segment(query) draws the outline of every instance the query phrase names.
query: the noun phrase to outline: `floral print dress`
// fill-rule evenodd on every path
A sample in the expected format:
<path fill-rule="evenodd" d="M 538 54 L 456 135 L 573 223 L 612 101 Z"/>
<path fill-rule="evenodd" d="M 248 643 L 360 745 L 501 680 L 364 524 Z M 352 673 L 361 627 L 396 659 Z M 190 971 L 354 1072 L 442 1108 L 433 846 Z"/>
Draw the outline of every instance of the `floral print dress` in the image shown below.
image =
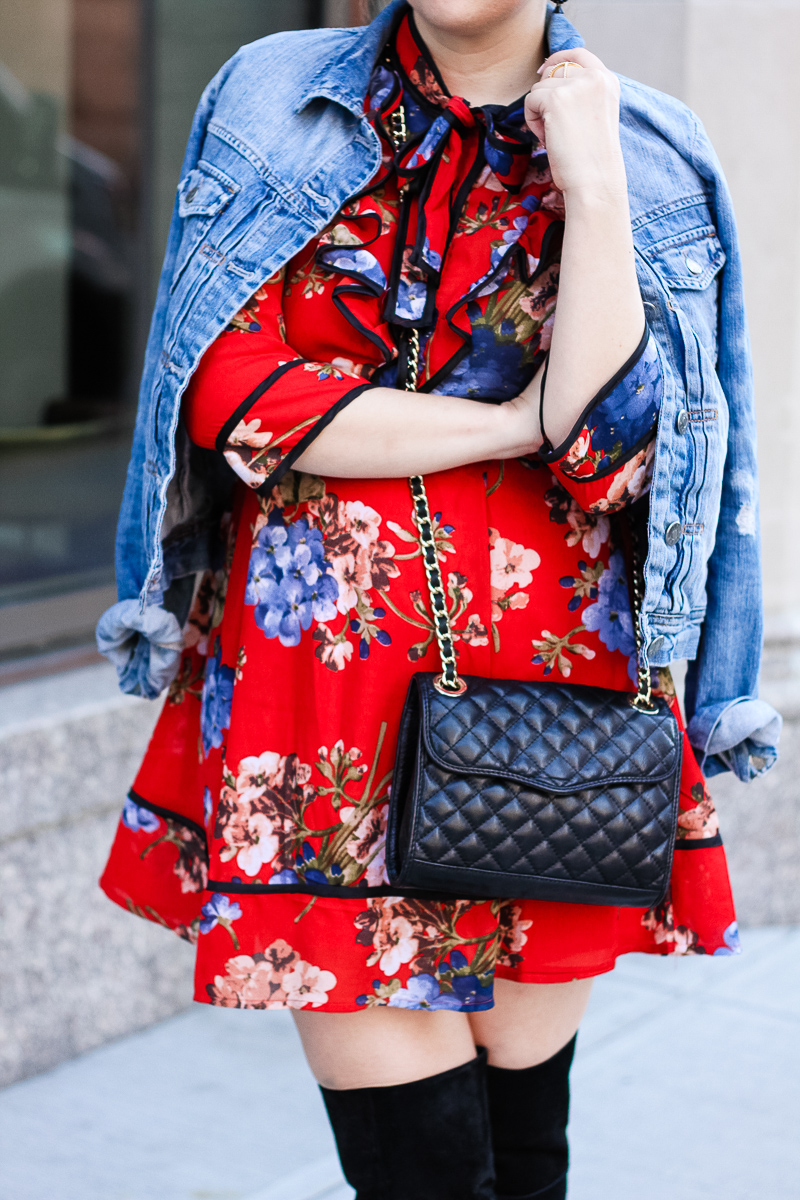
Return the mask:
<path fill-rule="evenodd" d="M 224 519 L 225 558 L 199 581 L 188 620 L 182 662 L 123 813 L 102 884 L 111 899 L 197 943 L 196 999 L 223 1006 L 351 1011 L 373 1005 L 470 1011 L 491 1007 L 494 977 L 553 983 L 605 973 L 624 952 L 730 954 L 739 947 L 718 817 L 685 737 L 678 838 L 669 894 L 651 911 L 535 901 L 422 900 L 393 893 L 384 870 L 384 839 L 396 735 L 408 681 L 415 670 L 436 670 L 438 658 L 407 480 L 322 478 L 295 470 L 297 457 L 345 405 L 370 386 L 402 386 L 407 370 L 404 330 L 416 325 L 423 337 L 419 390 L 495 403 L 517 396 L 547 356 L 557 296 L 563 209 L 541 148 L 523 124 L 522 106 L 475 108 L 448 94 L 407 12 L 373 78 L 366 104 L 384 147 L 383 165 L 368 189 L 345 206 L 326 230 L 262 287 L 205 355 L 187 393 L 183 416 L 193 442 L 221 454 L 239 478 L 233 510 Z M 562 680 L 632 691 L 636 660 L 620 512 L 648 491 L 662 384 L 659 349 L 647 330 L 635 354 L 586 409 L 563 444 L 530 459 L 484 462 L 426 476 L 462 673 L 489 677 Z M 408 135 L 395 154 L 390 136 L 402 100 Z M 656 685 L 677 704 L 668 671 L 660 671 Z"/>

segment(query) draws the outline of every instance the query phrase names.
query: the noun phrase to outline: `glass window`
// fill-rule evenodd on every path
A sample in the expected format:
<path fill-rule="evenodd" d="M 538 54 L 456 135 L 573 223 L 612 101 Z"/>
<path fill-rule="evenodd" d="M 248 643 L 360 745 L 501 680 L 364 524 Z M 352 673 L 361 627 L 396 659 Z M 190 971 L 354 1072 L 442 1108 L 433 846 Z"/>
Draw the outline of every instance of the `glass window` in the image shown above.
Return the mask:
<path fill-rule="evenodd" d="M 217 69 L 240 45 L 279 29 L 321 23 L 325 7 L 313 0 L 28 0 L 0 6 L 0 543 L 0 659 L 32 649 L 87 641 L 96 616 L 113 598 L 114 531 L 128 457 L 142 351 L 188 129 L 200 92 Z"/>

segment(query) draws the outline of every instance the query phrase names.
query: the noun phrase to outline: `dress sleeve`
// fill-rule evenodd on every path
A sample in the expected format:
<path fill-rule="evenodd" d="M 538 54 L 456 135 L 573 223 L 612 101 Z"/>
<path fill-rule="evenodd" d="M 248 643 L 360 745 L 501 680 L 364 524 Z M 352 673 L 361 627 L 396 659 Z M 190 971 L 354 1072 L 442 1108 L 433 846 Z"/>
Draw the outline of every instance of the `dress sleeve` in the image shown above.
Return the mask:
<path fill-rule="evenodd" d="M 657 428 L 664 383 L 658 350 L 647 327 L 637 350 L 614 377 L 592 400 L 562 443 L 555 448 L 545 439 L 539 457 L 551 467 L 557 480 L 587 513 L 612 513 L 639 499 L 650 490 Z"/>
<path fill-rule="evenodd" d="M 204 354 L 184 397 L 183 412 L 189 436 L 198 445 L 218 450 L 238 476 L 253 489 L 269 492 L 296 460 L 343 407 L 372 385 L 361 377 L 330 364 L 306 360 L 286 343 L 282 310 L 283 274 L 282 270 L 263 285 Z"/>

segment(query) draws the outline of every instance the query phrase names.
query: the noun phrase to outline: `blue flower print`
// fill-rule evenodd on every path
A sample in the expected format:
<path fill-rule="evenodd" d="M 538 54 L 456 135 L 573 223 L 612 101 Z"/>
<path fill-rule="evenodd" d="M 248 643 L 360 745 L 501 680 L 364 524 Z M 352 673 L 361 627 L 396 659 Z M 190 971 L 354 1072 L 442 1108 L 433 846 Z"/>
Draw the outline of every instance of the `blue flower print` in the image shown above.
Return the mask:
<path fill-rule="evenodd" d="M 742 950 L 738 928 L 738 924 L 735 920 L 724 930 L 723 935 L 724 947 L 718 947 L 714 952 L 714 956 L 728 956 L 741 954 Z"/>
<path fill-rule="evenodd" d="M 442 992 L 438 980 L 431 974 L 420 974 L 410 978 L 406 987 L 394 992 L 389 1001 L 389 1006 L 407 1009 L 443 1010 L 460 1011 L 463 1005 L 456 995 Z"/>
<path fill-rule="evenodd" d="M 204 824 L 207 826 L 212 814 L 213 803 L 211 790 L 206 786 L 204 790 L 203 800 L 204 812 Z"/>
<path fill-rule="evenodd" d="M 364 249 L 355 249 L 351 247 L 332 247 L 324 250 L 323 255 L 326 265 L 337 271 L 351 275 L 357 276 L 369 282 L 377 292 L 383 292 L 386 287 L 386 278 L 383 269 L 375 256 L 370 252 Z"/>
<path fill-rule="evenodd" d="M 273 874 L 268 881 L 270 885 L 296 885 L 299 881 L 299 876 L 293 869 L 284 869 Z"/>
<path fill-rule="evenodd" d="M 131 797 L 127 797 L 124 804 L 122 815 L 122 820 L 126 827 L 133 831 L 154 832 L 159 828 L 160 818 L 150 810 L 137 804 Z"/>
<path fill-rule="evenodd" d="M 610 452 L 617 443 L 621 443 L 623 454 L 641 442 L 657 423 L 663 391 L 663 378 L 654 339 L 650 338 L 642 355 L 636 364 L 607 397 L 593 409 L 586 422 L 592 433 L 592 450 L 602 451 L 604 456 L 598 461 L 597 470 L 603 470 L 611 464 Z"/>
<path fill-rule="evenodd" d="M 214 657 L 207 658 L 205 677 L 201 701 L 200 723 L 204 754 L 208 755 L 211 749 L 221 747 L 224 736 L 223 731 L 229 728 L 235 677 L 235 669 L 221 664 L 221 641 L 217 639 Z"/>
<path fill-rule="evenodd" d="M 429 238 L 426 236 L 423 247 L 422 255 L 427 265 L 436 271 L 440 271 L 442 262 L 441 255 L 437 252 L 433 251 L 430 245 Z"/>
<path fill-rule="evenodd" d="M 596 631 L 601 641 L 612 651 L 618 650 L 623 654 L 629 656 L 636 654 L 625 561 L 621 551 L 617 550 L 610 555 L 608 567 L 599 578 L 597 601 L 584 609 L 582 616 L 585 627 L 589 630 Z"/>
<path fill-rule="evenodd" d="M 473 975 L 455 976 L 450 980 L 454 995 L 458 998 L 461 1010 L 465 1012 L 485 1010 L 493 1006 L 493 990 L 491 985 L 487 986 L 480 983 L 477 977 Z"/>
<path fill-rule="evenodd" d="M 214 893 L 208 901 L 201 908 L 203 918 L 200 922 L 200 931 L 205 934 L 211 931 L 218 923 L 235 921 L 242 916 L 242 910 L 239 904 L 231 899 L 226 895 L 219 893 Z"/>
<path fill-rule="evenodd" d="M 379 111 L 391 94 L 397 80 L 395 73 L 382 65 L 378 65 L 373 72 L 369 84 L 368 96 L 370 103 L 370 111 Z"/>
<path fill-rule="evenodd" d="M 278 514 L 273 514 L 269 524 L 260 529 L 250 560 L 244 603 L 254 606 L 256 623 L 268 638 L 278 637 L 282 645 L 289 647 L 299 645 L 302 631 L 309 628 L 313 619 L 326 622 L 335 616 L 339 585 L 325 560 L 322 534 L 303 518 L 287 526 Z"/>
<path fill-rule="evenodd" d="M 423 140 L 408 162 L 409 168 L 415 168 L 427 163 L 435 152 L 442 139 L 448 137 L 451 127 L 449 122 L 445 116 L 441 115 L 435 119 Z"/>
<path fill-rule="evenodd" d="M 504 400 L 512 399 L 522 391 L 534 374 L 535 364 L 523 364 L 524 347 L 515 339 L 513 322 L 503 322 L 498 328 L 476 323 L 482 319 L 480 307 L 472 301 L 466 308 L 472 325 L 472 341 L 470 352 L 434 390 L 436 394 L 453 395 L 466 398 Z"/>
<path fill-rule="evenodd" d="M 408 320 L 418 320 L 423 316 L 427 297 L 427 291 L 425 283 L 421 281 L 407 281 L 401 277 L 399 283 L 395 310 L 398 317 Z"/>
<path fill-rule="evenodd" d="M 491 168 L 498 176 L 503 175 L 509 175 L 513 166 L 513 156 L 509 153 L 501 149 L 497 146 L 487 137 L 484 147 L 486 160 Z"/>
<path fill-rule="evenodd" d="M 201 909 L 202 918 L 199 923 L 200 933 L 207 934 L 218 925 L 225 929 L 231 937 L 235 949 L 239 950 L 239 940 L 233 928 L 233 922 L 239 919 L 242 915 L 242 910 L 239 904 L 231 899 L 226 895 L 219 893 L 214 893 Z"/>

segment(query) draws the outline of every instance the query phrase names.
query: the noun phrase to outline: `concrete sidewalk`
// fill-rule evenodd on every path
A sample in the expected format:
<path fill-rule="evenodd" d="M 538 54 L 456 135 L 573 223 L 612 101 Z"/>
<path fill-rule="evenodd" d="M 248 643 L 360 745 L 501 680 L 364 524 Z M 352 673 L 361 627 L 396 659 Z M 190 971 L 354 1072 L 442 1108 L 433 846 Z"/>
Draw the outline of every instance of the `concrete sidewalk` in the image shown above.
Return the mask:
<path fill-rule="evenodd" d="M 800 929 L 777 928 L 745 932 L 742 958 L 667 960 L 628 955 L 614 973 L 599 980 L 581 1036 L 574 1072 L 572 1200 L 797 1200 L 800 1167 Z M 303 1061 L 290 1017 L 285 1013 L 237 1012 L 196 1006 L 182 1015 L 0 1092 L 0 1200 L 347 1200 L 353 1194 L 342 1182 L 319 1095 Z"/>

